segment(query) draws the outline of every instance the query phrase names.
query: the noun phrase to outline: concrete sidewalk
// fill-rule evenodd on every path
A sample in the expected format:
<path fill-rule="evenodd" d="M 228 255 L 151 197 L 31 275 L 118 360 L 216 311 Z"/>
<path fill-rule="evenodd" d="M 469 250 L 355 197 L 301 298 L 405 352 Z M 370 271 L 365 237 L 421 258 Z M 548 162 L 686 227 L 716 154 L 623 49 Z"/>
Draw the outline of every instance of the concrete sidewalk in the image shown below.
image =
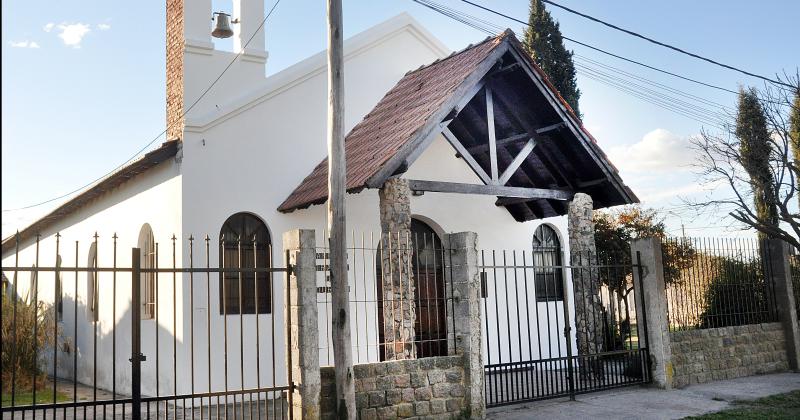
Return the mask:
<path fill-rule="evenodd" d="M 731 402 L 738 400 L 749 400 L 800 389 L 800 373 L 780 373 L 776 374 L 746 377 L 691 386 L 683 389 L 668 391 L 653 388 L 631 387 L 577 396 L 574 402 L 564 399 L 550 400 L 490 409 L 487 414 L 488 419 L 567 419 L 571 420 L 584 419 L 598 420 L 609 419 L 679 419 L 684 417 L 718 411 L 729 407 Z"/>

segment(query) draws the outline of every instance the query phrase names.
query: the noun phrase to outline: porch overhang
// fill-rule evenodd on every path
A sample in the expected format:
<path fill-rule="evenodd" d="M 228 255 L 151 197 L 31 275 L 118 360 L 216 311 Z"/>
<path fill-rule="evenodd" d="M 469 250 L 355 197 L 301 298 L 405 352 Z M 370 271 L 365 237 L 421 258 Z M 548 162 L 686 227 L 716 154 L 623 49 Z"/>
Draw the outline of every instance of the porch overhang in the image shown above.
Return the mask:
<path fill-rule="evenodd" d="M 596 208 L 639 202 L 636 196 L 621 180 L 618 173 L 566 103 L 526 53 L 511 31 L 499 35 L 406 75 L 348 135 L 345 142 L 348 192 L 354 193 L 366 188 L 381 188 L 388 178 L 402 175 L 440 134 L 453 147 L 456 157 L 463 160 L 478 178 L 480 184 L 463 184 L 433 181 L 410 180 L 411 189 L 417 193 L 425 192 L 494 195 L 498 197 L 496 205 L 505 207 L 517 221 L 524 221 L 567 214 L 567 202 L 576 192 L 591 194 Z M 287 212 L 325 202 L 327 198 L 327 160 L 323 160 L 280 206 L 278 211 Z"/>

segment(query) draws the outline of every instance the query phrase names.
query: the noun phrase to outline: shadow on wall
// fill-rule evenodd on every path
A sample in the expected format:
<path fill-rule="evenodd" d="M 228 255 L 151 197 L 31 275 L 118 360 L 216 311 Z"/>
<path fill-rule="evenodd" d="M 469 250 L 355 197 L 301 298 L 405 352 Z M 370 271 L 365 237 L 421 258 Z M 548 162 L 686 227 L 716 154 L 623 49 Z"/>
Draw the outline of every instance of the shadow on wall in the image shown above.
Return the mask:
<path fill-rule="evenodd" d="M 59 389 L 69 388 L 68 397 L 72 398 L 72 389 L 76 384 L 80 394 L 88 394 L 91 400 L 95 387 L 102 394 L 110 393 L 122 397 L 130 395 L 132 370 L 130 361 L 132 348 L 130 294 L 130 281 L 117 286 L 127 289 L 124 302 L 121 298 L 116 302 L 117 316 L 113 318 L 113 299 L 109 299 L 108 305 L 100 305 L 98 309 L 109 317 L 99 316 L 99 321 L 92 321 L 91 311 L 82 298 L 74 299 L 74 279 L 62 279 L 64 295 L 60 302 L 52 303 L 53 293 L 49 293 L 49 302 L 40 301 L 40 314 L 45 311 L 44 316 L 58 319 L 55 323 L 58 328 L 46 327 L 41 314 L 37 326 L 48 329 L 39 333 L 44 335 L 32 348 L 22 335 L 34 335 L 20 323 L 14 330 L 14 304 L 3 305 L 3 353 L 13 354 L 14 350 L 33 352 L 39 363 L 40 376 L 34 380 L 32 373 L 15 372 L 17 390 L 31 391 L 35 382 L 37 392 L 51 389 L 53 376 L 57 379 Z M 162 325 L 156 329 L 154 321 L 142 320 L 141 331 L 143 353 L 150 347 L 151 357 L 142 364 L 142 391 L 144 395 L 156 395 L 155 362 L 154 352 L 155 334 L 159 335 L 162 373 L 159 377 L 159 389 L 163 395 L 167 391 L 172 392 L 175 381 L 173 377 L 173 337 L 178 337 Z M 31 297 L 18 293 L 18 299 L 32 301 Z M 19 321 L 23 318 L 21 311 L 23 306 L 20 302 L 17 313 Z M 180 351 L 183 343 L 175 339 L 174 345 Z M 11 383 L 4 383 L 3 389 L 11 389 Z M 48 378 L 45 384 L 42 375 Z"/>

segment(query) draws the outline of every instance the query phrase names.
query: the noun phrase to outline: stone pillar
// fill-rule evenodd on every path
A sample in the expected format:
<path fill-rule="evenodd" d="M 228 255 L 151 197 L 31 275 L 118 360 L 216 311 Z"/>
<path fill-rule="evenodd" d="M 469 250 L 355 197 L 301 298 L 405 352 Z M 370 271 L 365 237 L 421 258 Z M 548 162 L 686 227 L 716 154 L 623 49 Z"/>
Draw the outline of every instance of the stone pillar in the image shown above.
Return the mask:
<path fill-rule="evenodd" d="M 283 246 L 288 254 L 287 266 L 292 270 L 287 280 L 288 294 L 285 306 L 285 319 L 288 324 L 289 333 L 289 350 L 287 354 L 287 366 L 291 370 L 292 380 L 296 386 L 293 392 L 293 404 L 291 408 L 295 419 L 320 419 L 320 397 L 321 387 L 319 355 L 316 272 L 316 247 L 314 230 L 292 230 L 283 234 Z"/>
<path fill-rule="evenodd" d="M 575 313 L 576 337 L 579 356 L 595 354 L 604 351 L 603 314 L 603 306 L 599 296 L 600 288 L 599 271 L 595 268 L 597 264 L 596 248 L 594 239 L 593 208 L 593 202 L 590 196 L 582 193 L 577 193 L 569 204 L 568 219 L 568 232 L 569 238 Z M 590 362 L 590 359 L 581 358 L 580 371 L 583 377 L 599 377 L 603 375 L 603 367 L 600 361 Z"/>
<path fill-rule="evenodd" d="M 636 308 L 636 320 L 640 347 L 646 345 L 650 356 L 649 366 L 653 383 L 659 388 L 672 389 L 674 372 L 671 357 L 671 348 L 668 318 L 668 308 L 667 304 L 662 256 L 662 245 L 660 239 L 655 238 L 634 239 L 631 244 L 632 261 L 634 265 L 633 273 L 634 293 Z"/>
<path fill-rule="evenodd" d="M 775 295 L 775 303 L 779 319 L 783 326 L 786 339 L 787 356 L 790 369 L 796 371 L 800 370 L 800 331 L 792 281 L 791 268 L 789 263 L 790 245 L 780 239 L 768 239 L 767 244 L 767 252 L 770 275 Z"/>
<path fill-rule="evenodd" d="M 450 279 L 446 288 L 451 290 L 453 306 L 446 308 L 453 313 L 448 315 L 448 319 L 452 319 L 453 332 L 448 331 L 448 342 L 455 341 L 454 354 L 464 355 L 466 396 L 471 418 L 485 418 L 484 363 L 482 354 L 481 301 L 480 293 L 481 287 L 478 265 L 478 255 L 477 234 L 473 232 L 461 232 L 447 235 L 444 241 L 449 250 Z"/>
<path fill-rule="evenodd" d="M 415 286 L 412 267 L 413 245 L 410 231 L 411 225 L 410 199 L 411 193 L 407 179 L 393 178 L 386 181 L 379 192 L 380 217 L 382 233 L 381 248 L 381 279 L 384 345 L 386 360 L 399 360 L 416 358 L 414 323 L 416 319 L 415 296 Z"/>

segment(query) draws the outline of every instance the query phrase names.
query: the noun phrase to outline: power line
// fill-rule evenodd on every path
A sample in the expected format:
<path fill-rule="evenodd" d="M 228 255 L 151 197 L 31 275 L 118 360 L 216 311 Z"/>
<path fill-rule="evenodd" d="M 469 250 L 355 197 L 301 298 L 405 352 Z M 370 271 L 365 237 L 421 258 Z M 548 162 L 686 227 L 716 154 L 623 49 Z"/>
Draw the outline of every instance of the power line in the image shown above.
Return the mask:
<path fill-rule="evenodd" d="M 575 64 L 578 73 L 591 79 L 605 84 L 614 87 L 618 90 L 631 94 L 649 102 L 654 103 L 666 109 L 674 111 L 701 122 L 717 126 L 717 128 L 724 129 L 724 125 L 729 117 L 724 114 L 684 100 L 663 92 L 652 89 L 630 80 L 603 71 L 594 67 L 579 62 Z"/>
<path fill-rule="evenodd" d="M 723 113 L 708 109 L 677 98 L 673 96 L 647 88 L 638 83 L 623 79 L 617 75 L 612 75 L 585 63 L 578 63 L 577 69 L 580 74 L 647 102 L 701 123 L 724 129 L 723 119 L 727 116 Z M 492 35 L 502 30 L 500 26 L 430 0 L 411 0 L 417 3 L 480 31 Z M 684 97 L 691 100 L 696 100 L 708 104 L 716 104 L 716 103 L 653 81 L 592 60 L 586 59 L 591 63 L 596 63 L 606 68 L 625 75 L 639 81 Z M 519 22 L 525 24 L 524 22 L 514 19 Z"/>
<path fill-rule="evenodd" d="M 562 38 L 568 41 L 610 56 L 622 60 L 659 72 L 688 81 L 708 87 L 724 91 L 735 94 L 739 92 L 730 89 L 697 80 L 668 71 L 625 57 L 605 50 L 563 35 Z M 488 12 L 505 18 L 524 25 L 530 27 L 529 23 L 505 14 L 472 2 L 465 0 L 461 0 L 467 3 Z"/>
<path fill-rule="evenodd" d="M 705 104 L 719 107 L 732 113 L 733 109 L 723 104 L 686 92 L 652 80 L 626 71 L 617 67 L 612 66 L 580 54 L 573 54 L 576 58 L 587 61 L 591 63 L 602 67 L 608 70 L 616 72 L 640 81 L 648 83 L 662 88 L 673 93 L 705 103 Z"/>
<path fill-rule="evenodd" d="M 116 172 L 133 160 L 165 134 L 167 130 L 165 129 L 128 159 L 117 167 L 98 178 L 84 185 L 65 194 L 34 204 L 12 209 L 5 209 L 1 212 L 10 212 L 28 209 L 40 206 L 69 196 L 91 186 Z M 197 105 L 216 84 L 244 52 L 246 48 L 264 26 L 266 22 L 280 2 L 282 0 L 277 0 L 276 2 L 266 15 L 258 27 L 240 50 L 218 76 L 188 108 L 178 118 L 182 118 Z"/>
<path fill-rule="evenodd" d="M 635 37 L 645 40 L 652 43 L 709 63 L 753 77 L 757 78 L 779 85 L 791 88 L 795 88 L 795 86 L 764 76 L 760 75 L 726 64 L 717 61 L 682 49 L 674 46 L 654 39 L 641 34 L 618 26 L 559 4 L 549 0 L 542 0 L 543 2 L 559 8 L 571 13 L 593 21 Z M 467 0 L 461 1 L 471 4 L 475 4 Z"/>

